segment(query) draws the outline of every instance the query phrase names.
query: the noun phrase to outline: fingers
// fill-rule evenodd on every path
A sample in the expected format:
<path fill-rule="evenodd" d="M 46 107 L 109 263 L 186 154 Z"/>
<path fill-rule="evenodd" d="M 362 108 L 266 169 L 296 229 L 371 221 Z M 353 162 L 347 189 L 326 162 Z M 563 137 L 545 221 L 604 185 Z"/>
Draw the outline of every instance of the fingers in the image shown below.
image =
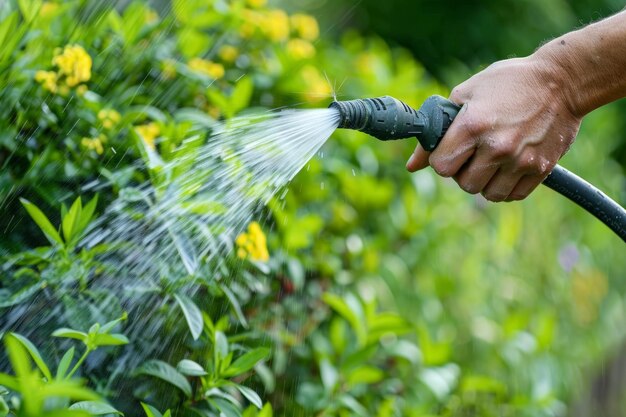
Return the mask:
<path fill-rule="evenodd" d="M 506 201 L 513 201 L 522 200 L 528 196 L 535 188 L 545 180 L 546 175 L 527 175 L 523 176 L 508 196 Z"/>
<path fill-rule="evenodd" d="M 406 165 L 407 170 L 410 172 L 415 172 L 424 168 L 428 166 L 429 164 L 428 160 L 430 153 L 425 151 L 419 143 L 418 144 L 414 152 L 409 159 Z"/>
<path fill-rule="evenodd" d="M 467 102 L 470 98 L 470 88 L 467 87 L 468 82 L 464 82 L 454 88 L 449 96 L 449 100 L 459 105 L 462 105 Z"/>
<path fill-rule="evenodd" d="M 504 170 L 500 169 L 491 179 L 482 192 L 483 196 L 488 200 L 494 202 L 506 201 L 507 199 L 522 177 L 522 174 L 516 174 L 509 172 L 505 172 Z"/>
<path fill-rule="evenodd" d="M 487 185 L 498 170 L 498 165 L 491 163 L 484 158 L 484 154 L 475 154 L 459 171 L 454 177 L 461 189 L 471 194 L 476 194 L 482 191 Z"/>
<path fill-rule="evenodd" d="M 430 155 L 429 162 L 433 169 L 440 175 L 444 177 L 448 177 L 455 176 L 463 166 L 474 153 L 477 146 L 477 140 L 482 132 L 475 128 L 472 128 L 466 115 L 468 107 L 464 106 L 461 110 L 438 146 Z"/>

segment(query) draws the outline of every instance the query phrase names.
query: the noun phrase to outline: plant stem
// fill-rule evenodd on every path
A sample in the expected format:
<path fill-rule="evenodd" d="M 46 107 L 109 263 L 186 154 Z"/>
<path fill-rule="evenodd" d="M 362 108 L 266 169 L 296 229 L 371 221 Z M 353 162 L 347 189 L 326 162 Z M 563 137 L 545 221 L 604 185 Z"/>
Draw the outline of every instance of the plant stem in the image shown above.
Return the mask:
<path fill-rule="evenodd" d="M 72 369 L 68 375 L 67 373 L 66 379 L 68 379 L 72 377 L 86 358 L 91 351 L 91 349 L 87 348 L 83 355 L 81 356 Z"/>

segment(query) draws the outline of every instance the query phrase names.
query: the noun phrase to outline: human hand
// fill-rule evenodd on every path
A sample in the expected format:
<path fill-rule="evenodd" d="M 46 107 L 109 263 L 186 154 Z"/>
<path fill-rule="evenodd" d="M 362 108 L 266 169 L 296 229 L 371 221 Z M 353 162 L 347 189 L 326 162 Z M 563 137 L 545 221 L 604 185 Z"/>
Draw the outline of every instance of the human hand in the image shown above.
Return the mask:
<path fill-rule="evenodd" d="M 411 173 L 424 168 L 430 164 L 440 176 L 453 177 L 462 189 L 472 194 L 481 193 L 490 201 L 510 201 L 524 199 L 544 180 L 575 139 L 582 119 L 572 111 L 559 73 L 546 62 L 531 56 L 497 62 L 453 89 L 449 99 L 463 107 L 436 149 L 431 153 L 426 152 L 419 144 L 407 164 L 407 168 Z"/>

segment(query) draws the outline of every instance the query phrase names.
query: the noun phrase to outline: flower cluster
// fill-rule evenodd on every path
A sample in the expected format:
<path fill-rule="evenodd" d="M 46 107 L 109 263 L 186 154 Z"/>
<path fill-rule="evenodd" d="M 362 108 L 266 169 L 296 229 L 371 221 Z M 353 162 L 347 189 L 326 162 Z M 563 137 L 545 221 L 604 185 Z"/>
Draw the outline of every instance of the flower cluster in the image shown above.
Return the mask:
<path fill-rule="evenodd" d="M 223 45 L 218 52 L 218 56 L 224 61 L 230 63 L 234 62 L 237 58 L 239 54 L 239 52 L 237 48 L 233 46 L 229 45 Z"/>
<path fill-rule="evenodd" d="M 68 94 L 70 88 L 77 87 L 77 91 L 82 94 L 86 91 L 86 86 L 80 83 L 89 81 L 91 77 L 92 59 L 85 49 L 78 45 L 67 45 L 65 48 L 57 50 L 52 60 L 52 64 L 57 67 L 57 71 L 47 71 L 41 70 L 36 72 L 35 76 L 35 80 L 41 84 L 45 90 L 64 95 Z"/>
<path fill-rule="evenodd" d="M 290 21 L 292 27 L 297 36 L 298 36 L 305 40 L 312 41 L 316 40 L 319 36 L 319 27 L 316 19 L 312 16 L 304 14 L 299 13 L 291 16 Z"/>
<path fill-rule="evenodd" d="M 83 137 L 81 141 L 81 145 L 88 150 L 95 151 L 99 155 L 103 154 L 104 150 L 103 145 L 107 140 L 107 138 L 103 133 L 98 136 L 93 138 Z"/>
<path fill-rule="evenodd" d="M 155 150 L 155 140 L 161 133 L 159 125 L 153 122 L 151 122 L 146 124 L 137 126 L 135 127 L 135 131 L 142 139 L 145 143 L 150 149 Z"/>
<path fill-rule="evenodd" d="M 194 71 L 205 75 L 209 77 L 214 79 L 218 79 L 223 77 L 225 72 L 223 65 L 207 60 L 200 58 L 192 58 L 188 63 L 189 68 Z"/>
<path fill-rule="evenodd" d="M 120 113 L 113 109 L 106 108 L 99 111 L 97 116 L 102 125 L 106 129 L 111 129 L 120 122 L 121 118 Z"/>
<path fill-rule="evenodd" d="M 254 261 L 260 261 L 265 262 L 269 260 L 269 255 L 266 237 L 260 226 L 257 222 L 251 222 L 248 226 L 248 231 L 240 234 L 236 239 L 235 242 L 237 246 L 237 256 L 241 259 L 246 259 L 248 258 Z"/>

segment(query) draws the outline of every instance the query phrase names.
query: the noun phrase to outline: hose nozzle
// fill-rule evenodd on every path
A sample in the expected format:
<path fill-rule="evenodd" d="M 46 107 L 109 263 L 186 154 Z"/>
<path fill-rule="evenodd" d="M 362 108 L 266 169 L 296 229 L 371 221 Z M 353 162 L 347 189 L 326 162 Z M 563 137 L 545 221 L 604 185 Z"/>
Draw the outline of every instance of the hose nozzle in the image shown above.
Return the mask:
<path fill-rule="evenodd" d="M 361 131 L 382 140 L 389 140 L 416 137 L 427 151 L 434 150 L 459 110 L 459 106 L 440 96 L 432 96 L 426 100 L 419 110 L 414 109 L 401 101 L 389 96 L 353 100 L 347 101 L 336 101 L 330 104 L 329 108 L 335 108 L 339 111 L 341 118 L 339 127 Z"/>

